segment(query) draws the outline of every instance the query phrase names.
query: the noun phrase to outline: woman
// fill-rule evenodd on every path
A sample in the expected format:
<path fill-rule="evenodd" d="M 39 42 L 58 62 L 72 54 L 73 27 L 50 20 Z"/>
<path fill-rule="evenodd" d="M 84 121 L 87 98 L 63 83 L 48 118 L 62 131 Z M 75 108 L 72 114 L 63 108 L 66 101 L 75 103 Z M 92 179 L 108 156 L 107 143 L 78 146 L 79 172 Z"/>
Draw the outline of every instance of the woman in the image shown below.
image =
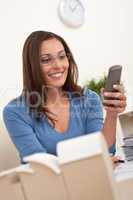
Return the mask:
<path fill-rule="evenodd" d="M 24 45 L 23 52 L 23 91 L 21 96 L 16 99 L 11 101 L 4 109 L 4 113 L 3 113 L 5 124 L 14 144 L 15 144 L 20 154 L 21 158 L 34 153 L 43 152 L 51 153 L 56 155 L 56 144 L 60 141 L 98 131 L 101 131 L 105 137 L 109 148 L 115 143 L 117 115 L 125 109 L 126 103 L 126 98 L 122 92 L 120 84 L 114 87 L 119 91 L 114 93 L 108 92 L 103 92 L 103 96 L 106 97 L 115 98 L 115 100 L 104 100 L 104 103 L 106 111 L 106 116 L 103 124 L 102 106 L 98 95 L 90 90 L 85 90 L 77 85 L 78 71 L 73 55 L 63 38 L 51 32 L 37 31 L 32 33 L 27 39 Z"/>

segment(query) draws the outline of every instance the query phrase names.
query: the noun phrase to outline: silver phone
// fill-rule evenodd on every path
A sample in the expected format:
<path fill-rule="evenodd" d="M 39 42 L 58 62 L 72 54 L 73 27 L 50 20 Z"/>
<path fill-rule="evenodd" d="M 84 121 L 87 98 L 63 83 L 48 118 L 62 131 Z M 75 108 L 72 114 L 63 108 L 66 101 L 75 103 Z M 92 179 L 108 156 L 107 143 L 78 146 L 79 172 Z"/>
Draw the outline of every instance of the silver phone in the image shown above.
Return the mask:
<path fill-rule="evenodd" d="M 121 78 L 122 66 L 120 65 L 113 65 L 115 66 L 111 66 L 109 69 L 107 78 L 105 88 L 105 90 L 111 92 L 115 92 L 116 91 L 113 87 L 113 85 L 118 84 L 120 84 Z"/>

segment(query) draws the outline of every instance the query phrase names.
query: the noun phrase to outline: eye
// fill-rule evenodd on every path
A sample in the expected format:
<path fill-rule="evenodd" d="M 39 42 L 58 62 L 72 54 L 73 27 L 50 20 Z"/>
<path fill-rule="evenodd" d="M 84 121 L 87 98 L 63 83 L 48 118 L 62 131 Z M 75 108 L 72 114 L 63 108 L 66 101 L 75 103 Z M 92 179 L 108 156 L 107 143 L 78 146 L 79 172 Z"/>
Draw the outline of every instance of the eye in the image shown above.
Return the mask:
<path fill-rule="evenodd" d="M 51 58 L 41 58 L 41 63 L 43 64 L 47 64 L 51 62 Z"/>
<path fill-rule="evenodd" d="M 61 54 L 63 55 L 59 55 L 59 57 L 61 60 L 66 59 L 67 55 L 66 57 L 66 54 Z"/>

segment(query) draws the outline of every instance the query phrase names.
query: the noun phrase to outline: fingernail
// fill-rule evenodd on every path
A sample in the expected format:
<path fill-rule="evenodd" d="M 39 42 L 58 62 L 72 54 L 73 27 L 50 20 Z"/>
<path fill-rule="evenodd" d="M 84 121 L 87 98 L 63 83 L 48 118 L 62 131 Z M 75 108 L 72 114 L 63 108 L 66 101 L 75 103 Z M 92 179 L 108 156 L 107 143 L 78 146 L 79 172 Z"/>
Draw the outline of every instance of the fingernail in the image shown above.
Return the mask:
<path fill-rule="evenodd" d="M 117 85 L 113 85 L 114 88 L 117 88 Z"/>

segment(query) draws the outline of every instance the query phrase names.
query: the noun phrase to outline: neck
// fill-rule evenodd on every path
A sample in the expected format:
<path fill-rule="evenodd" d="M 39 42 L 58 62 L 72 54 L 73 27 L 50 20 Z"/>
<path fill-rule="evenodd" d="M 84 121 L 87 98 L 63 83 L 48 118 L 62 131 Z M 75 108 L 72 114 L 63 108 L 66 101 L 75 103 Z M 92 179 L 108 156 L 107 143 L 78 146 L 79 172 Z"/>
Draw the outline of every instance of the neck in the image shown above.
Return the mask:
<path fill-rule="evenodd" d="M 62 88 L 48 88 L 47 92 L 46 90 L 47 94 L 47 104 L 54 104 L 52 103 L 57 104 L 59 101 L 60 103 L 61 98 L 63 95 L 63 93 Z"/>

